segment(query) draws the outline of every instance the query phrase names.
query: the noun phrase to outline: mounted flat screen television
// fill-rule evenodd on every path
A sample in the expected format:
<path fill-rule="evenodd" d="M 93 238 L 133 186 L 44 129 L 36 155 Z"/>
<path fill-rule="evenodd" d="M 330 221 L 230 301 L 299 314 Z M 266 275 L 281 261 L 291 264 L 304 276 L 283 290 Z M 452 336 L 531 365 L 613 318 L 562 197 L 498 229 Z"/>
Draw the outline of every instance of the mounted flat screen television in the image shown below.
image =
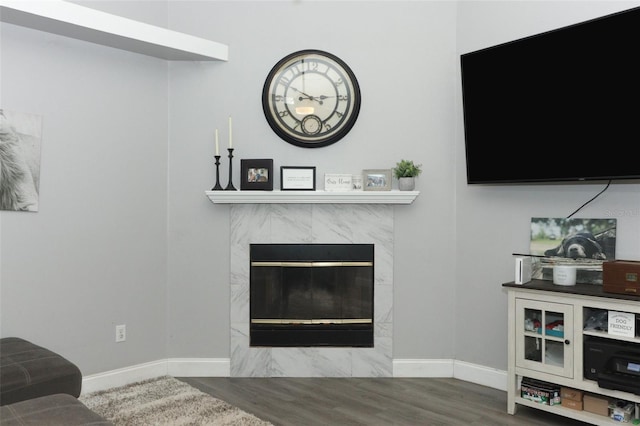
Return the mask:
<path fill-rule="evenodd" d="M 468 184 L 578 181 L 640 178 L 640 157 L 635 153 L 640 144 L 640 7 L 461 55 L 461 67 L 467 178 Z"/>

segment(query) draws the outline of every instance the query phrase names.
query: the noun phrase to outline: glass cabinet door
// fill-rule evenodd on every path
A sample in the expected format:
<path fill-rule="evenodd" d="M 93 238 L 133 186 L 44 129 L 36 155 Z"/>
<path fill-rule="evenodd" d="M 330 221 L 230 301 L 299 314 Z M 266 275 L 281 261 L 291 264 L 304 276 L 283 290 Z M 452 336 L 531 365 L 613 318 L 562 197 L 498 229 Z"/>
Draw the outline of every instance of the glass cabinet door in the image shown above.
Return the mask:
<path fill-rule="evenodd" d="M 573 349 L 571 340 L 573 336 L 573 307 L 568 305 L 535 301 L 526 299 L 516 299 L 516 366 L 571 378 L 573 374 Z"/>

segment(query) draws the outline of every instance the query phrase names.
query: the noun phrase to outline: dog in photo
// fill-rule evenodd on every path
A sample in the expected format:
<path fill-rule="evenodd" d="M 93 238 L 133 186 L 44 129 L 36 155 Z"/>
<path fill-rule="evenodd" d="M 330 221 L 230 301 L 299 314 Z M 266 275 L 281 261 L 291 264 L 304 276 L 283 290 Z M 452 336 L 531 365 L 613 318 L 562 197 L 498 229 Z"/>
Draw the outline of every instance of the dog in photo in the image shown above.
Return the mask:
<path fill-rule="evenodd" d="M 543 253 L 547 256 L 556 256 L 575 259 L 582 258 L 587 259 L 606 260 L 606 256 L 602 246 L 591 232 L 580 232 L 568 236 L 563 239 L 560 245 L 552 249 L 547 250 Z"/>

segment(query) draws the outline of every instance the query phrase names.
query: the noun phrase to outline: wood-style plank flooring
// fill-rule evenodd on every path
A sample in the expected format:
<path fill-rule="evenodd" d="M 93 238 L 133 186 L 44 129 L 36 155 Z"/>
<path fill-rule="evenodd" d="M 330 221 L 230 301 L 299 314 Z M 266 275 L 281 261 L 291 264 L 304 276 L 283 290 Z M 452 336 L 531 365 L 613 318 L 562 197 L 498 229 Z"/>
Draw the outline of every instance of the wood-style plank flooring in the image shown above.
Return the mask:
<path fill-rule="evenodd" d="M 507 401 L 506 392 L 464 381 L 448 378 L 221 378 L 217 377 L 199 378 L 178 378 L 217 398 L 227 402 L 277 426 L 338 426 L 427 425 L 431 426 L 450 425 L 496 426 L 500 425 L 577 426 L 585 423 L 519 405 L 517 414 L 513 416 L 506 413 Z"/>

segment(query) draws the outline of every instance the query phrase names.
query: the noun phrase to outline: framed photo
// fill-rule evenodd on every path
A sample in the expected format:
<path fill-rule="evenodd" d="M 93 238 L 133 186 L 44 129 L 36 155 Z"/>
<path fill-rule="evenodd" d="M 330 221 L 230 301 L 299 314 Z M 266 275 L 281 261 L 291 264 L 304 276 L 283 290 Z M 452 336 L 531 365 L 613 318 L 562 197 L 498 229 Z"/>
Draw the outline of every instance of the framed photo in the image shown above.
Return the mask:
<path fill-rule="evenodd" d="M 530 230 L 530 252 L 532 256 L 532 278 L 553 281 L 554 264 L 568 264 L 576 266 L 576 283 L 603 285 L 603 262 L 616 257 L 617 218 L 564 218 L 532 217 Z"/>
<path fill-rule="evenodd" d="M 363 190 L 368 191 L 390 191 L 392 179 L 391 178 L 391 169 L 364 169 L 363 172 Z"/>
<path fill-rule="evenodd" d="M 265 190 L 269 191 L 273 190 L 273 159 L 242 159 L 240 172 L 241 176 L 241 190 Z"/>
<path fill-rule="evenodd" d="M 290 166 L 281 166 L 280 171 L 281 190 L 307 190 L 314 191 L 316 188 L 316 167 Z"/>

